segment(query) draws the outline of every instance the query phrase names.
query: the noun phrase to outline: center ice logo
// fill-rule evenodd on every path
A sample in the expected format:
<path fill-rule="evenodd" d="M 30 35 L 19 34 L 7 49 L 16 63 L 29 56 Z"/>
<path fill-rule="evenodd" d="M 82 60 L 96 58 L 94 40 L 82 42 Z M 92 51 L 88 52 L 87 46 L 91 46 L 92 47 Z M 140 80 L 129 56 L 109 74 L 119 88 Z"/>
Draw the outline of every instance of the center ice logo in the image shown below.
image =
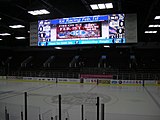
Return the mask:
<path fill-rule="evenodd" d="M 104 103 L 110 105 L 108 104 L 112 104 L 115 103 L 118 99 L 114 96 L 110 95 L 106 95 L 97 93 L 65 93 L 67 94 L 62 94 L 61 96 L 61 100 L 62 104 L 71 105 L 71 104 L 74 105 L 83 105 L 81 104 L 88 105 L 96 105 L 97 101 L 97 97 L 99 97 L 101 101 L 101 103 Z M 51 97 L 47 97 L 45 100 L 45 102 L 49 104 L 53 104 L 53 105 L 58 103 L 59 99 L 58 100 L 58 96 L 53 96 Z"/>

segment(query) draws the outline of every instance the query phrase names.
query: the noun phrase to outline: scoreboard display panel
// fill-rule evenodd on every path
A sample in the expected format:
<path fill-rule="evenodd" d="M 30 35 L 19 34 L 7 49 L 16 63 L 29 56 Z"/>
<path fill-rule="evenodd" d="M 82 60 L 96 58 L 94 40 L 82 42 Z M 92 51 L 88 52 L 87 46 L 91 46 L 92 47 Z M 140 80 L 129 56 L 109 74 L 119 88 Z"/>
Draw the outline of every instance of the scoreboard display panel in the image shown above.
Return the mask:
<path fill-rule="evenodd" d="M 125 32 L 125 15 L 123 14 L 112 14 L 108 15 L 98 15 L 92 16 L 74 17 L 57 19 L 49 20 L 39 20 L 38 23 L 38 46 L 51 46 L 70 45 L 74 45 L 93 44 L 99 44 L 126 43 Z"/>

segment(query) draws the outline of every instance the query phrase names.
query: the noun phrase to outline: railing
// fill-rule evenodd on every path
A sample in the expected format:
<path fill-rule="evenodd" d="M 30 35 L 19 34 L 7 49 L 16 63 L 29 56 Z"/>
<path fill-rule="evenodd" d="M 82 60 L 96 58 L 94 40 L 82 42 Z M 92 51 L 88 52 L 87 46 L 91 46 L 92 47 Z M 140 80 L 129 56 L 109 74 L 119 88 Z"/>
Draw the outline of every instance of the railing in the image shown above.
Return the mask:
<path fill-rule="evenodd" d="M 12 76 L 18 76 L 33 77 L 46 77 L 61 78 L 78 78 L 79 76 L 79 74 L 77 73 L 61 72 L 55 72 L 49 71 L 47 72 L 43 71 L 45 72 L 39 71 L 41 72 L 37 71 L 19 71 L 17 72 L 13 72 L 9 75 Z"/>
<path fill-rule="evenodd" d="M 23 71 L 12 71 L 10 74 L 10 76 L 18 76 L 35 77 L 44 77 L 61 78 L 79 78 L 80 74 L 96 74 L 109 75 L 113 75 L 113 79 L 124 80 L 159 80 L 160 78 L 160 70 L 140 70 L 140 69 L 135 71 L 131 70 L 123 69 L 124 70 L 114 69 L 108 69 L 102 68 L 104 69 L 96 68 L 83 68 L 79 69 L 66 69 L 46 70 Z"/>

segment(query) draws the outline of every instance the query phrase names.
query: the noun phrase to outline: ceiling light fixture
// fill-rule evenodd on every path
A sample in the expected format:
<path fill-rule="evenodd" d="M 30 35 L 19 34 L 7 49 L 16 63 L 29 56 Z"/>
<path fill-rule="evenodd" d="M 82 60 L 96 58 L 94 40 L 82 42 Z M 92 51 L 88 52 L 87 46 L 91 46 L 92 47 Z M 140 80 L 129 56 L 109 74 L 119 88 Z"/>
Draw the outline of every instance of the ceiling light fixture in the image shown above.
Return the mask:
<path fill-rule="evenodd" d="M 56 49 L 62 49 L 62 47 L 53 47 Z"/>
<path fill-rule="evenodd" d="M 105 4 L 98 4 L 99 9 L 106 9 Z"/>
<path fill-rule="evenodd" d="M 6 33 L 0 33 L 0 36 L 8 36 L 12 34 Z"/>
<path fill-rule="evenodd" d="M 8 27 L 13 28 L 15 29 L 16 28 L 24 28 L 26 26 L 20 25 L 11 25 Z"/>
<path fill-rule="evenodd" d="M 157 31 L 152 31 L 152 33 L 157 33 Z"/>
<path fill-rule="evenodd" d="M 160 16 L 157 16 L 154 18 L 155 20 L 160 19 Z"/>
<path fill-rule="evenodd" d="M 113 8 L 113 4 L 111 3 L 107 3 L 105 4 L 106 8 L 106 9 L 110 9 Z"/>
<path fill-rule="evenodd" d="M 37 13 L 33 11 L 29 11 L 27 12 L 33 15 L 37 15 Z"/>
<path fill-rule="evenodd" d="M 30 14 L 35 15 L 39 15 L 50 14 L 50 12 L 44 9 L 39 10 L 29 11 L 27 12 Z"/>
<path fill-rule="evenodd" d="M 150 25 L 147 27 L 154 27 L 154 25 Z"/>
<path fill-rule="evenodd" d="M 26 39 L 26 37 L 14 37 L 17 39 Z"/>
<path fill-rule="evenodd" d="M 89 6 L 93 9 L 92 10 L 105 9 L 109 9 L 113 8 L 113 4 L 111 3 L 103 3 L 99 4 L 92 4 Z"/>
<path fill-rule="evenodd" d="M 44 14 L 49 14 L 50 12 L 44 9 L 40 10 L 40 12 Z"/>
<path fill-rule="evenodd" d="M 90 5 L 93 11 L 94 10 L 100 9 L 99 8 L 97 4 L 94 4 Z"/>
<path fill-rule="evenodd" d="M 38 15 L 42 15 L 44 13 L 40 12 L 40 10 L 35 10 L 34 13 Z"/>
<path fill-rule="evenodd" d="M 150 25 L 147 27 L 160 27 L 160 25 Z"/>
<path fill-rule="evenodd" d="M 108 45 L 104 45 L 105 48 L 110 48 L 110 46 Z"/>
<path fill-rule="evenodd" d="M 145 33 L 157 33 L 157 31 L 145 31 Z"/>

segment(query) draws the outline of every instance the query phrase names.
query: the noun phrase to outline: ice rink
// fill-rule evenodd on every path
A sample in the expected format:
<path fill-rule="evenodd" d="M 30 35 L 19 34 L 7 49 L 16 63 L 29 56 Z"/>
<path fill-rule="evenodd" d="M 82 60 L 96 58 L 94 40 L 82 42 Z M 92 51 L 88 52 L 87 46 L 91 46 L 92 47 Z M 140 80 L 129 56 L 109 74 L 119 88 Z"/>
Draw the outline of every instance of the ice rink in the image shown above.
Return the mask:
<path fill-rule="evenodd" d="M 58 103 L 58 95 L 61 95 L 62 99 L 62 120 L 66 120 L 66 118 L 69 120 L 82 120 L 81 114 L 81 110 L 82 104 L 84 107 L 84 120 L 97 120 L 97 110 L 96 106 L 97 98 L 98 96 L 100 99 L 100 106 L 103 102 L 105 106 L 105 120 L 160 120 L 160 86 L 144 86 L 146 87 L 138 86 L 118 86 L 113 85 L 103 86 L 98 86 L 95 84 L 66 84 L 58 83 L 58 84 L 50 82 L 26 82 L 14 80 L 0 80 L 0 120 L 5 120 L 4 113 L 6 106 L 7 111 L 10 115 L 10 120 L 20 120 L 21 115 L 19 114 L 23 111 L 24 113 L 24 92 L 28 92 L 28 120 L 39 120 L 40 117 L 43 120 L 51 120 L 51 117 L 53 117 L 53 120 L 58 120 L 58 108 L 59 110 Z M 100 110 L 100 119 L 101 117 L 101 108 Z"/>

